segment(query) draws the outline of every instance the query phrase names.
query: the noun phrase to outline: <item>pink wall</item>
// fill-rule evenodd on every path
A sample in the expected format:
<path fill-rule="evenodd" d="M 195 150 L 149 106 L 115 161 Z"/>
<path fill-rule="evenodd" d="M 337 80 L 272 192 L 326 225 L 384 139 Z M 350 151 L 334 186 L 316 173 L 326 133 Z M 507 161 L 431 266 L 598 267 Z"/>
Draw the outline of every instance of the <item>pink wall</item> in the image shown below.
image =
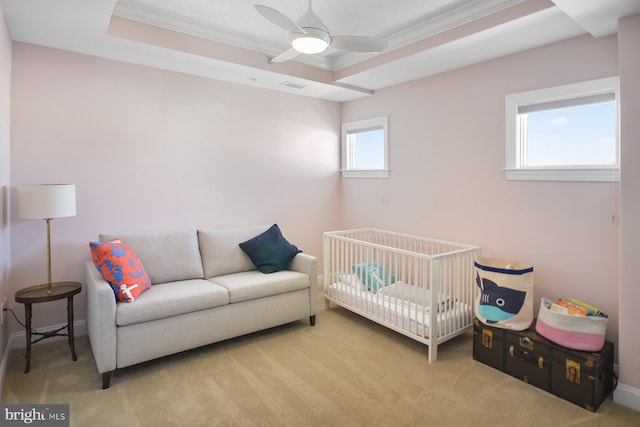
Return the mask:
<path fill-rule="evenodd" d="M 278 222 L 287 238 L 309 254 L 320 255 L 322 232 L 339 226 L 339 104 L 286 94 L 24 44 L 14 43 L 13 54 L 11 182 L 13 187 L 24 183 L 53 182 L 77 184 L 77 216 L 52 221 L 53 280 L 82 280 L 83 261 L 89 258 L 88 241 L 97 239 L 99 232 L 123 232 L 173 230 L 195 227 L 224 227 Z M 46 281 L 45 222 L 13 218 L 12 223 L 12 290 Z M 33 318 L 35 328 L 65 322 L 63 302 L 38 306 Z M 85 293 L 79 295 L 75 318 L 85 319 Z M 12 321 L 13 332 L 20 328 Z"/>
<path fill-rule="evenodd" d="M 388 180 L 347 179 L 343 183 L 343 224 L 346 228 L 372 226 L 478 245 L 483 248 L 483 255 L 520 260 L 534 265 L 537 316 L 539 298 L 575 297 L 597 305 L 610 315 L 608 339 L 618 342 L 618 302 L 619 184 L 611 183 L 507 181 L 503 172 L 505 157 L 505 95 L 618 74 L 617 36 L 595 39 L 587 36 L 573 39 L 378 91 L 374 97 L 343 104 L 343 120 L 348 121 L 383 115 L 389 115 L 390 155 L 391 174 Z"/>
<path fill-rule="evenodd" d="M 9 289 L 8 278 L 10 255 L 9 241 L 8 206 L 7 198 L 10 181 L 10 147 L 9 143 L 10 137 L 10 117 L 12 45 L 1 6 L 0 6 L 0 303 L 6 296 L 7 300 L 13 298 Z M 6 322 L 0 329 L 0 360 L 4 360 L 3 358 L 8 341 L 8 325 Z"/>
<path fill-rule="evenodd" d="M 321 255 L 321 232 L 331 229 L 372 226 L 481 245 L 486 256 L 510 257 L 534 264 L 537 297 L 575 296 L 599 305 L 611 315 L 607 337 L 617 343 L 622 383 L 640 389 L 639 343 L 633 328 L 639 324 L 636 303 L 640 301 L 634 268 L 640 253 L 638 232 L 640 165 L 638 86 L 638 16 L 624 20 L 620 35 L 596 39 L 582 37 L 375 92 L 375 96 L 341 105 L 18 43 L 13 45 L 13 57 L 5 28 L 0 32 L 0 80 L 0 185 L 7 185 L 9 112 L 1 107 L 8 102 L 9 63 L 13 62 L 11 92 L 11 186 L 37 182 L 73 182 L 78 190 L 78 216 L 53 221 L 54 280 L 82 280 L 82 261 L 88 258 L 87 243 L 100 233 L 226 226 L 279 222 L 288 238 L 310 254 Z M 619 74 L 623 91 L 623 183 L 514 182 L 504 178 L 504 98 L 507 94 Z M 390 115 L 391 178 L 386 180 L 339 179 L 339 122 L 381 115 Z M 0 295 L 43 281 L 45 273 L 44 223 L 14 218 L 11 222 L 11 289 L 0 280 Z M 51 304 L 37 308 L 35 328 L 64 322 L 64 306 Z M 85 319 L 84 292 L 78 299 L 76 319 Z M 11 333 L 20 329 L 10 320 Z"/>
<path fill-rule="evenodd" d="M 628 406 L 639 409 L 638 390 L 640 386 L 640 341 L 636 330 L 640 321 L 637 265 L 640 258 L 640 123 L 637 119 L 640 115 L 640 16 L 622 19 L 619 35 L 596 39 L 586 36 L 562 42 L 379 91 L 373 97 L 344 104 L 342 118 L 347 121 L 389 114 L 391 178 L 387 180 L 348 179 L 343 182 L 343 224 L 345 228 L 373 226 L 480 245 L 485 256 L 508 257 L 530 263 L 535 267 L 536 298 L 577 297 L 598 305 L 610 315 L 607 338 L 615 342 L 621 382 L 615 397 Z M 622 183 L 538 182 L 507 181 L 504 176 L 504 98 L 508 94 L 620 74 L 621 84 L 621 125 Z"/>
<path fill-rule="evenodd" d="M 640 289 L 638 277 L 638 264 L 640 260 L 640 120 L 640 29 L 640 14 L 621 20 L 619 24 L 620 80 L 622 94 L 621 107 L 622 162 L 621 179 L 621 210 L 620 257 L 621 273 L 620 304 L 620 339 L 619 343 L 620 377 L 621 386 L 616 392 L 616 399 L 640 410 L 640 343 L 638 328 L 640 324 L 640 311 L 638 307 L 640 300 Z M 626 385 L 636 389 L 627 391 Z"/>

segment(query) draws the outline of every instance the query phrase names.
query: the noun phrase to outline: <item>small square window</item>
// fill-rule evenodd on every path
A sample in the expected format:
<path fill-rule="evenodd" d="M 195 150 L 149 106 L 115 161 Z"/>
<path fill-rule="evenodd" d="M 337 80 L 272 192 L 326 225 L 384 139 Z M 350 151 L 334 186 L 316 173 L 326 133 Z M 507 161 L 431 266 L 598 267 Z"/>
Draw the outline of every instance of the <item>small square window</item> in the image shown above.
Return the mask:
<path fill-rule="evenodd" d="M 619 181 L 618 104 L 617 99 L 618 78 L 614 77 L 506 96 L 506 173 L 508 179 L 525 180 L 597 181 Z"/>
<path fill-rule="evenodd" d="M 342 124 L 342 173 L 343 177 L 388 178 L 388 142 L 387 127 L 388 121 L 387 116 L 346 123 Z"/>

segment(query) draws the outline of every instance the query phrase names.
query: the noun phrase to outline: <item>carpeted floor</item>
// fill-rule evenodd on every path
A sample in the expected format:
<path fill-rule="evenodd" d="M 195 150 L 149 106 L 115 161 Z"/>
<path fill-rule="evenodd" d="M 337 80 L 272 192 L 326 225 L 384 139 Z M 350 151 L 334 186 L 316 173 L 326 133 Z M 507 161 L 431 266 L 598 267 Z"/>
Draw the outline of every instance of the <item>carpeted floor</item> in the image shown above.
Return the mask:
<path fill-rule="evenodd" d="M 96 370 L 87 336 L 76 338 L 78 361 L 72 362 L 65 340 L 34 345 L 30 374 L 23 374 L 24 350 L 13 351 L 2 395 L 2 403 L 70 404 L 70 426 L 427 426 L 473 425 L 482 426 L 640 426 L 640 413 L 613 403 L 610 396 L 595 414 L 472 360 L 472 334 L 468 333 L 440 346 L 437 363 L 428 365 L 426 347 L 340 308 L 323 309 L 322 303 L 316 326 L 310 327 L 307 322 L 300 322 L 220 343 L 117 371 L 113 375 L 110 389 L 101 390 L 101 377 Z"/>

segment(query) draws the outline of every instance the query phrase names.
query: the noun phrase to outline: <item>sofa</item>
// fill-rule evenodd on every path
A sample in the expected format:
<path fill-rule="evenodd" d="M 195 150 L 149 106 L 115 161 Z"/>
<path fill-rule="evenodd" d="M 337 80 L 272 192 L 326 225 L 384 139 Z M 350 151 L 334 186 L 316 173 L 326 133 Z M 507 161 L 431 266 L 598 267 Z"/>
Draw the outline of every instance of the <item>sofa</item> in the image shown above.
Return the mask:
<path fill-rule="evenodd" d="M 292 322 L 309 319 L 310 326 L 314 326 L 317 307 L 317 258 L 298 251 L 284 270 L 266 273 L 259 270 L 240 244 L 262 236 L 278 225 L 220 229 L 206 229 L 126 234 L 100 234 L 99 242 L 124 241 L 138 258 L 150 280 L 150 285 L 131 302 L 117 301 L 113 286 L 98 269 L 95 260 L 86 262 L 87 324 L 90 343 L 98 372 L 102 374 L 102 389 L 109 388 L 112 374 L 115 370 L 190 349 Z"/>

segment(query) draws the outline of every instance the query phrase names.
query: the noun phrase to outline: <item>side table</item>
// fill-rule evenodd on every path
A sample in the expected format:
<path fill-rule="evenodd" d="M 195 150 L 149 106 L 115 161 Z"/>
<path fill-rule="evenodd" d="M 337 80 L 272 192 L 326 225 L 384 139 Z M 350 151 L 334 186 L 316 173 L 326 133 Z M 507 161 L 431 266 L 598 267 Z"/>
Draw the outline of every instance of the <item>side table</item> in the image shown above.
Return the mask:
<path fill-rule="evenodd" d="M 15 302 L 24 304 L 25 308 L 26 352 L 25 374 L 30 371 L 31 353 L 31 345 L 44 339 L 59 336 L 67 336 L 70 349 L 73 361 L 77 360 L 74 343 L 73 318 L 73 297 L 81 291 L 81 283 L 77 282 L 57 282 L 52 284 L 51 293 L 48 292 L 48 284 L 44 284 L 33 286 L 19 290 L 15 294 Z M 32 331 L 32 304 L 49 302 L 58 300 L 67 298 L 67 325 L 64 326 L 54 331 L 40 332 Z M 41 337 L 32 341 L 32 335 L 37 335 Z M 67 333 L 61 333 L 63 329 L 67 329 Z"/>

